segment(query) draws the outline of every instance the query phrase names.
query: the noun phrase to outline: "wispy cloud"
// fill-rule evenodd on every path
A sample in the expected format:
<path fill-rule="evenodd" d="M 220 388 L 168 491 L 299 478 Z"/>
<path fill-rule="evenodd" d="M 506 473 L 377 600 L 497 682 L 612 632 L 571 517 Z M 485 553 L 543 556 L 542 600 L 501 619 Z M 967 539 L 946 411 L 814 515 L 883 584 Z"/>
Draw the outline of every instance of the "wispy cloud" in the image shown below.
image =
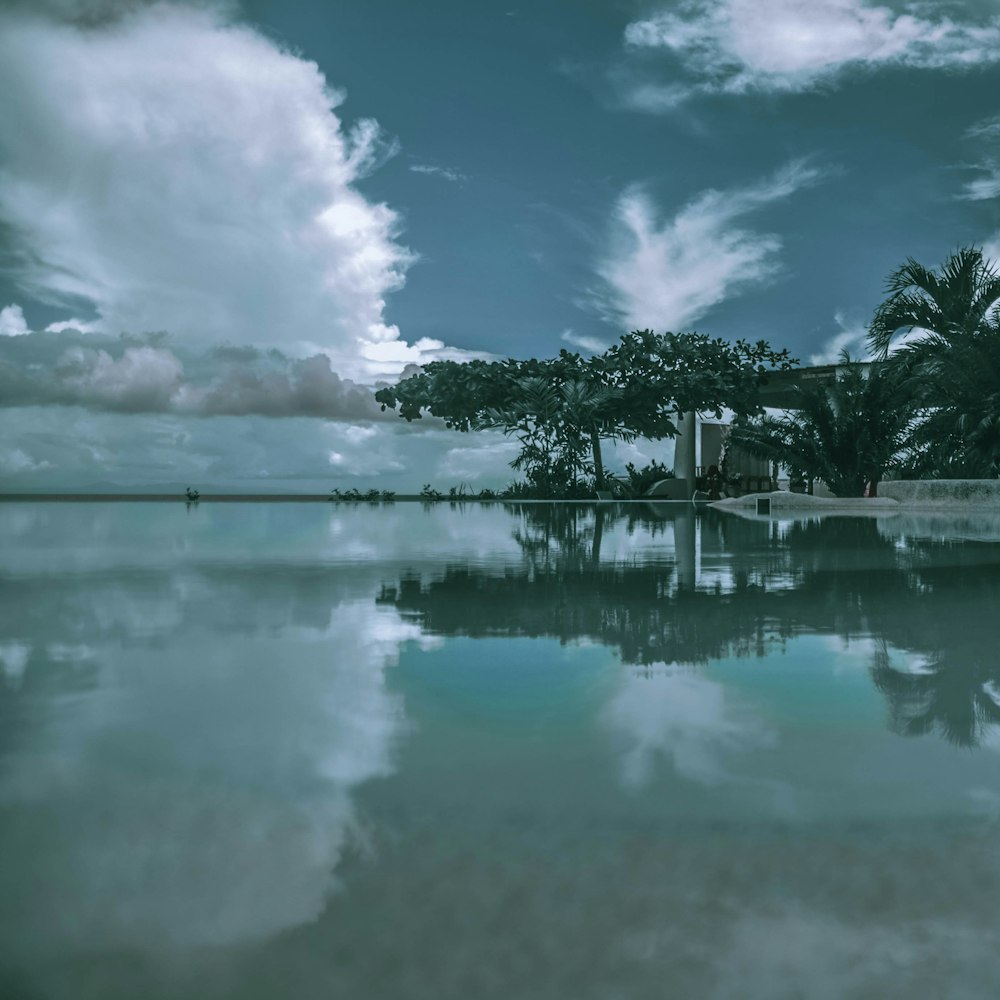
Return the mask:
<path fill-rule="evenodd" d="M 755 185 L 726 191 L 710 190 L 702 193 L 666 221 L 660 221 L 657 207 L 640 186 L 630 188 L 620 197 L 615 208 L 610 248 L 596 268 L 605 285 L 593 295 L 597 306 L 609 320 L 635 327 L 682 329 L 723 300 L 772 278 L 781 268 L 778 256 L 782 243 L 778 235 L 738 227 L 738 220 L 821 180 L 821 172 L 802 161 L 795 161 L 767 180 Z"/>
<path fill-rule="evenodd" d="M 409 167 L 410 171 L 420 174 L 439 177 L 450 182 L 459 182 L 467 179 L 466 175 L 454 168 L 425 164 L 414 164 Z"/>
<path fill-rule="evenodd" d="M 965 131 L 964 138 L 978 147 L 981 158 L 970 167 L 977 175 L 963 185 L 958 197 L 972 201 L 984 201 L 1000 199 L 1000 114 L 978 121 Z M 996 231 L 983 241 L 983 252 L 987 259 L 1000 267 L 1000 231 Z"/>
<path fill-rule="evenodd" d="M 908 4 L 900 11 L 862 0 L 686 0 L 626 26 L 625 44 L 632 49 L 662 50 L 678 59 L 689 80 L 683 88 L 635 90 L 632 102 L 654 111 L 693 93 L 727 93 L 801 91 L 834 82 L 850 70 L 870 71 L 893 65 L 924 69 L 968 69 L 1000 60 L 1000 16 L 963 21 L 935 13 L 929 4 Z"/>
<path fill-rule="evenodd" d="M 597 354 L 606 351 L 610 345 L 606 342 L 594 337 L 576 334 L 572 329 L 566 329 L 561 333 L 560 338 L 563 341 L 582 350 Z"/>
<path fill-rule="evenodd" d="M 838 332 L 829 337 L 820 349 L 809 356 L 809 363 L 815 365 L 831 364 L 837 362 L 845 348 L 855 360 L 868 358 L 867 339 L 867 327 L 860 323 L 849 323 L 842 312 L 837 312 L 834 317 Z"/>
<path fill-rule="evenodd" d="M 979 175 L 964 184 L 960 197 L 969 200 L 989 200 L 1000 197 L 1000 163 L 993 154 L 1000 151 L 1000 116 L 980 120 L 965 131 L 964 138 L 971 141 L 988 153 L 970 167 Z"/>

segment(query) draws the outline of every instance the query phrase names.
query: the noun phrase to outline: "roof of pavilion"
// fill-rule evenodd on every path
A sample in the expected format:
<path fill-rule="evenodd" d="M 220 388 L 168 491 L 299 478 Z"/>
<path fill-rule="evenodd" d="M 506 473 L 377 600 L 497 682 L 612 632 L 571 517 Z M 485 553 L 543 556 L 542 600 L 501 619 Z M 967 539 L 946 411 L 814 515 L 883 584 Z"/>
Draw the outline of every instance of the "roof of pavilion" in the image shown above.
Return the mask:
<path fill-rule="evenodd" d="M 841 366 L 837 364 L 802 367 L 788 370 L 771 372 L 766 377 L 766 382 L 758 388 L 759 400 L 763 406 L 779 408 L 796 408 L 798 404 L 798 386 L 810 382 L 828 382 L 834 379 L 838 370 Z"/>

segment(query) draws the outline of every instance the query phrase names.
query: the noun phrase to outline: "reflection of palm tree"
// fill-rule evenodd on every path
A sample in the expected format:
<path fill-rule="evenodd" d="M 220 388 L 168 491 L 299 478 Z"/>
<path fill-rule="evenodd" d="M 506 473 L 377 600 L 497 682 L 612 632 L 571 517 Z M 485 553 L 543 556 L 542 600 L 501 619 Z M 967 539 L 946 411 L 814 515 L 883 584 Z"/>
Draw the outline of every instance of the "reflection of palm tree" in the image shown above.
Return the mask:
<path fill-rule="evenodd" d="M 892 730 L 906 736 L 921 736 L 937 730 L 952 744 L 971 747 L 977 746 L 991 727 L 1000 725 L 1000 665 L 994 660 L 987 664 L 975 657 L 958 662 L 940 655 L 914 673 L 891 666 L 887 648 L 884 644 L 875 654 L 871 672 L 875 685 L 888 701 Z"/>

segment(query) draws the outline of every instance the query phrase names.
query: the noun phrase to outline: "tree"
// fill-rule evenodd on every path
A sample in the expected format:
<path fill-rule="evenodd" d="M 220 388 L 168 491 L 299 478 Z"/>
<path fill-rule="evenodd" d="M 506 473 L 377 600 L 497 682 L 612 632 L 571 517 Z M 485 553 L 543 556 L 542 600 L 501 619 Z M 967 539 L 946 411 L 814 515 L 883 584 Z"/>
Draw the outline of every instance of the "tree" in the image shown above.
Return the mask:
<path fill-rule="evenodd" d="M 517 438 L 522 449 L 512 465 L 526 474 L 529 484 L 538 495 L 554 496 L 573 495 L 582 480 L 592 475 L 600 486 L 605 481 L 600 446 L 601 438 L 628 438 L 630 433 L 619 404 L 620 393 L 605 380 L 598 368 L 578 355 L 562 350 L 557 358 L 460 363 L 451 361 L 430 363 L 420 372 L 375 393 L 383 409 L 399 407 L 400 416 L 409 421 L 421 418 L 424 412 L 443 419 L 448 427 L 462 431 L 496 428 Z"/>
<path fill-rule="evenodd" d="M 676 413 L 691 410 L 710 411 L 719 416 L 726 405 L 741 413 L 760 412 L 755 393 L 770 372 L 794 364 L 787 351 L 775 351 L 765 342 L 735 344 L 694 333 L 658 335 L 646 330 L 627 334 L 606 353 L 586 359 L 564 350 L 555 359 L 429 363 L 421 372 L 375 393 L 383 408 L 399 408 L 400 416 L 408 420 L 419 419 L 424 411 L 445 420 L 447 426 L 463 431 L 492 427 L 517 437 L 523 449 L 513 465 L 526 471 L 530 482 L 549 495 L 557 495 L 591 474 L 599 487 L 604 482 L 601 440 L 631 441 L 641 436 L 657 440 L 677 434 Z"/>
<path fill-rule="evenodd" d="M 908 372 L 907 384 L 913 396 L 922 408 L 922 418 L 914 433 L 914 449 L 908 468 L 908 473 L 946 478 L 992 478 L 1000 474 L 1000 329 L 987 327 L 945 349 L 919 350 L 917 344 L 902 350 L 892 357 Z"/>
<path fill-rule="evenodd" d="M 909 257 L 902 266 L 891 273 L 886 282 L 887 299 L 878 307 L 869 329 L 870 346 L 877 357 L 886 358 L 893 335 L 901 331 L 923 330 L 927 333 L 918 345 L 924 350 L 944 347 L 990 328 L 996 331 L 1000 298 L 1000 275 L 992 263 L 984 258 L 981 249 L 969 247 L 960 249 L 945 261 L 937 273 Z"/>
<path fill-rule="evenodd" d="M 889 297 L 878 308 L 869 330 L 870 345 L 884 358 L 897 331 L 919 329 L 923 334 L 894 353 L 892 359 L 906 374 L 906 385 L 922 409 L 922 419 L 914 434 L 914 452 L 909 471 L 916 475 L 991 477 L 1000 473 L 1000 273 L 975 247 L 958 250 L 937 271 L 928 270 L 911 258 L 888 278 Z"/>
<path fill-rule="evenodd" d="M 805 383 L 798 386 L 799 407 L 794 415 L 737 421 L 730 438 L 731 443 L 757 456 L 776 461 L 811 478 L 823 479 L 837 497 L 861 497 L 867 489 L 873 497 L 887 467 L 908 447 L 916 405 L 905 388 L 898 368 L 886 361 L 866 365 L 852 360 L 846 350 L 842 355 L 840 369 L 830 384 Z"/>

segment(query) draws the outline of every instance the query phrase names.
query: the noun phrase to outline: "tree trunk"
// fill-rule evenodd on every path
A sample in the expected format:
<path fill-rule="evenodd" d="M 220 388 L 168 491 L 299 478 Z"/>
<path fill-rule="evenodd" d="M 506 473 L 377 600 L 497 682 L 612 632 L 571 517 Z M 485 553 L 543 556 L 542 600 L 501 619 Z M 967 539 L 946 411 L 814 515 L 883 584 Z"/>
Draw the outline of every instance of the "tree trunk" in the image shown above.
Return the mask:
<path fill-rule="evenodd" d="M 869 498 L 877 498 L 878 494 L 878 489 L 879 479 L 877 475 L 874 475 L 870 481 L 869 490 L 868 494 Z"/>
<path fill-rule="evenodd" d="M 593 564 L 599 565 L 605 515 L 604 509 L 598 504 L 595 513 L 595 520 L 594 533 L 592 542 L 591 559 Z"/>
<path fill-rule="evenodd" d="M 602 459 L 600 435 L 596 429 L 592 429 L 590 433 L 593 456 L 595 474 L 596 488 L 603 489 L 605 485 L 605 477 Z"/>

